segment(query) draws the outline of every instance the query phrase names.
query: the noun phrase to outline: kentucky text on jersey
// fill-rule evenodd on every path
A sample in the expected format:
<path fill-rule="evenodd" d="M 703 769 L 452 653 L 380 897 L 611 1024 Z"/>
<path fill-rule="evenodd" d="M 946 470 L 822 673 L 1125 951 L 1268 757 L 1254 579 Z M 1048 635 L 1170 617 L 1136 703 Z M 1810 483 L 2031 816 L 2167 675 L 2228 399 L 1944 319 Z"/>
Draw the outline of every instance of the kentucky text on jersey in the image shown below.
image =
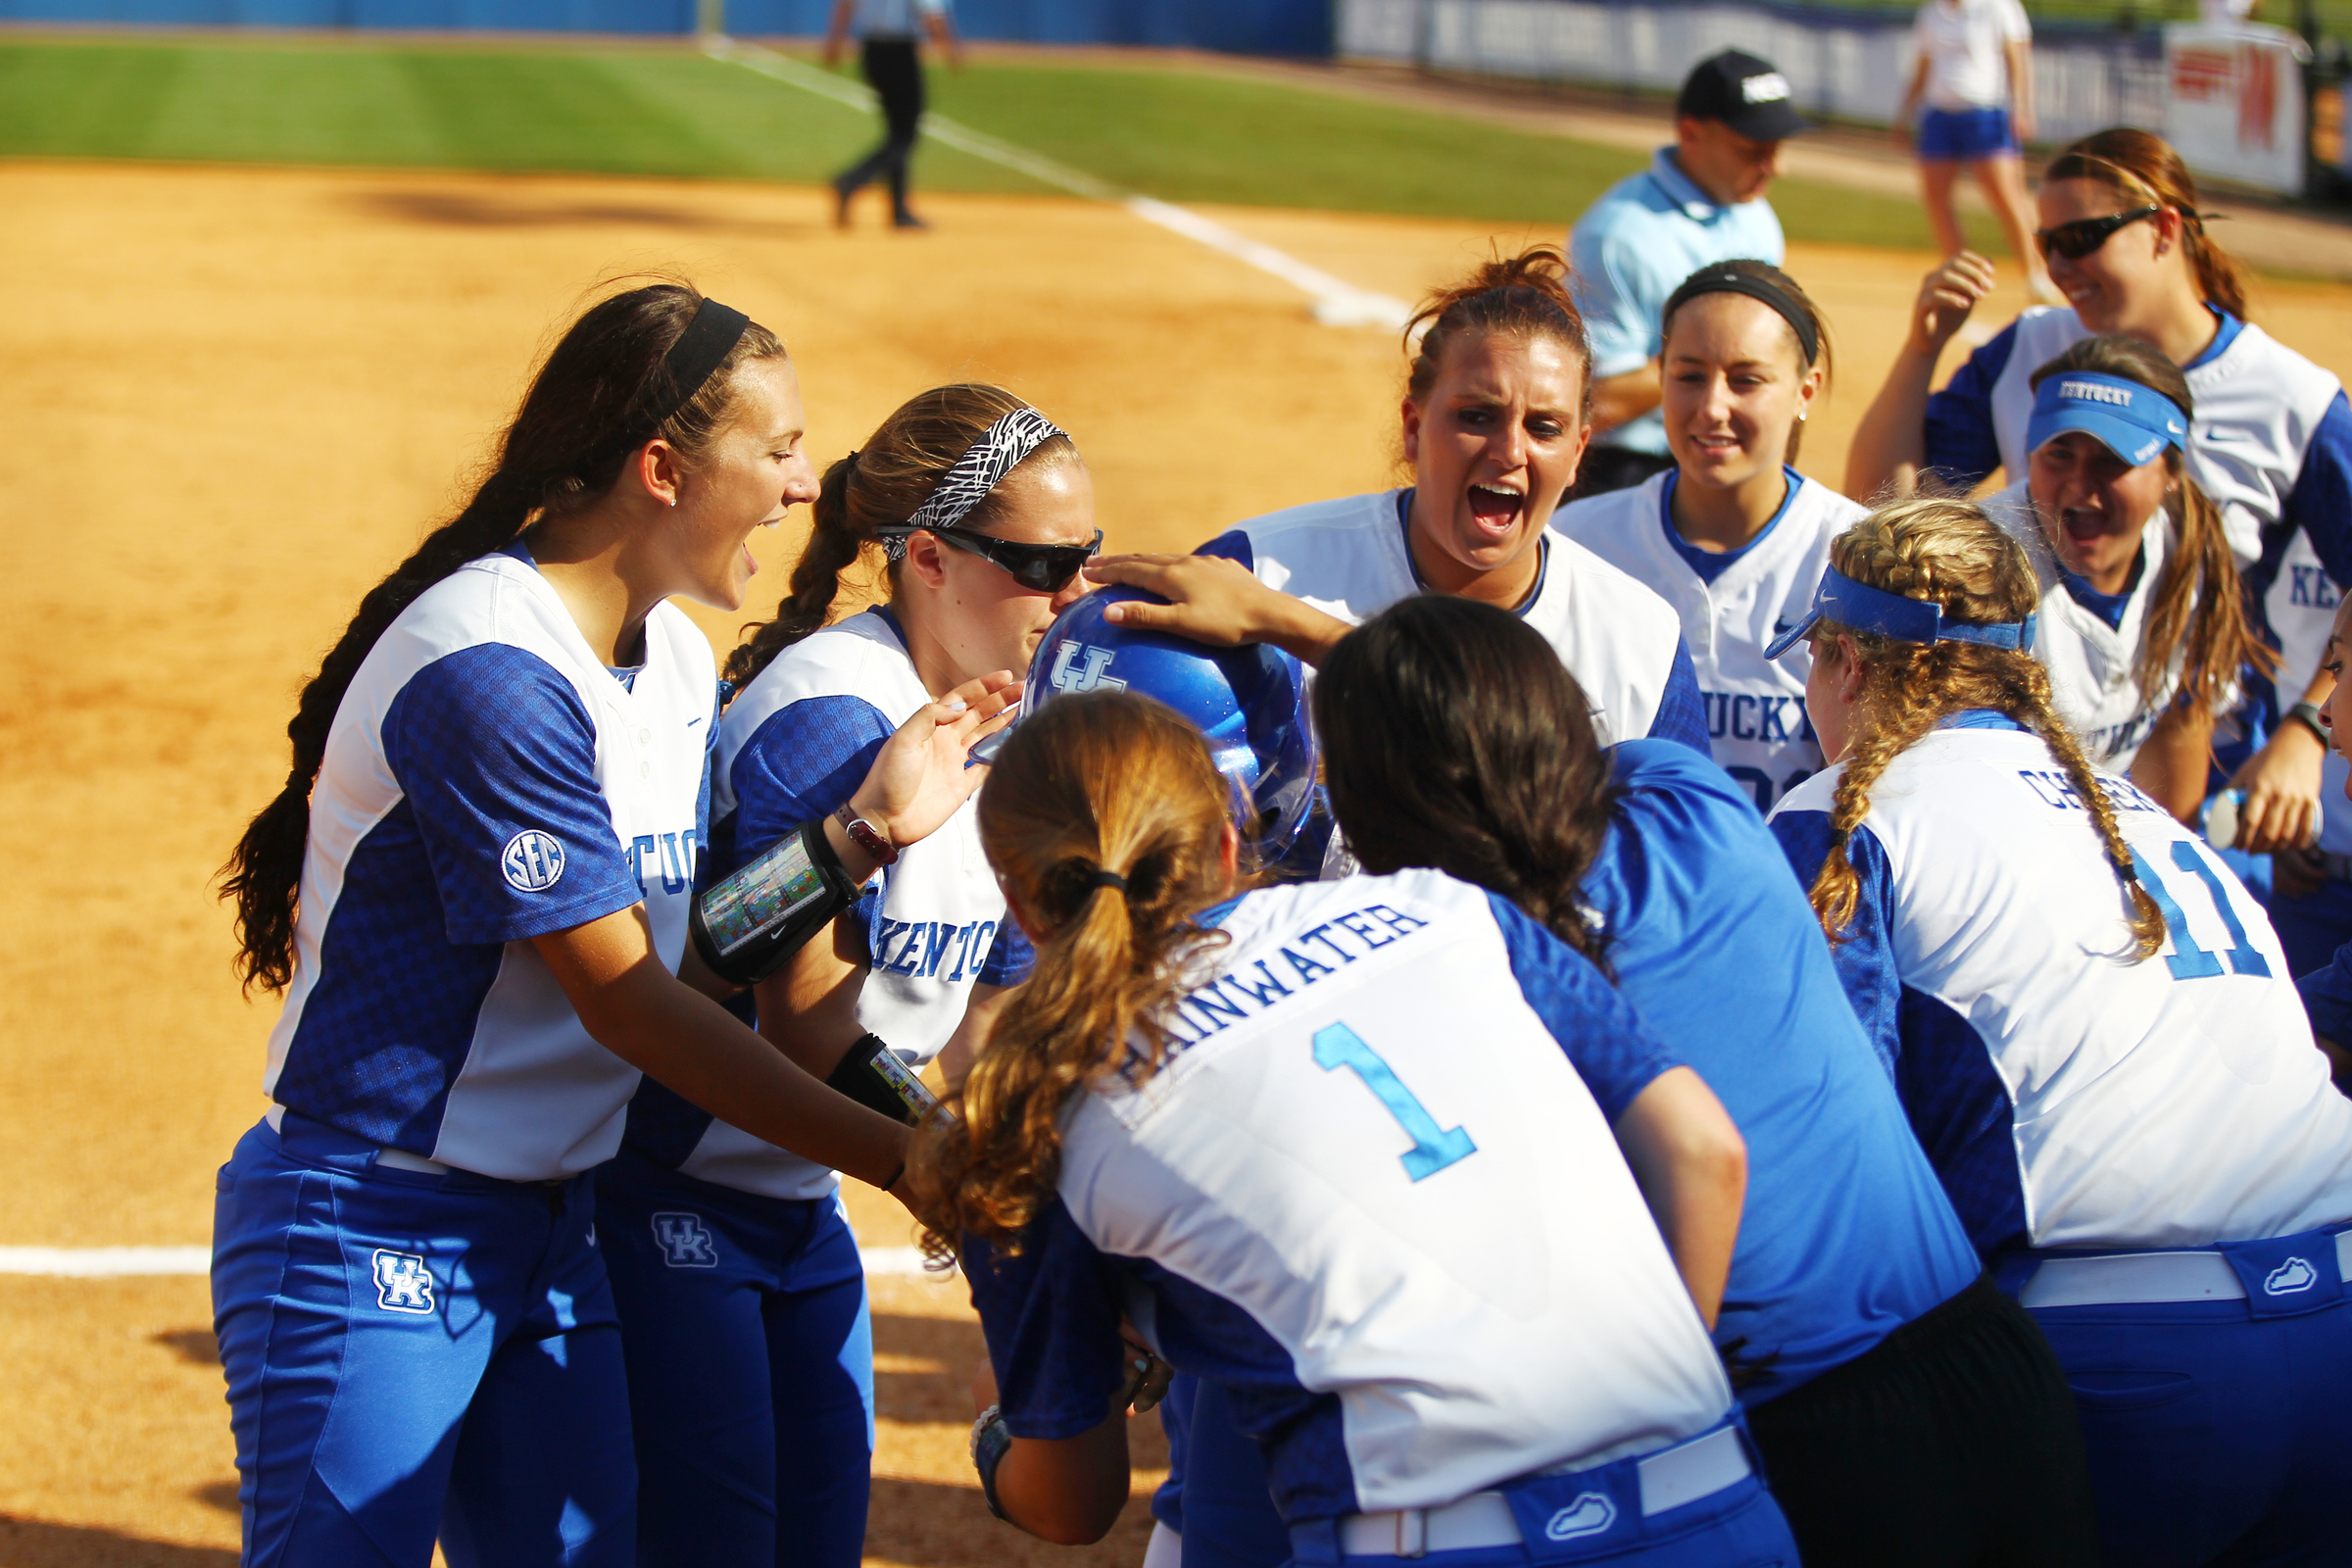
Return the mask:
<path fill-rule="evenodd" d="M 1001 922 L 990 920 L 954 925 L 934 920 L 910 921 L 882 918 L 875 920 L 870 941 L 872 969 L 880 972 L 927 979 L 937 977 L 953 982 L 965 979 L 967 965 L 975 974 Z"/>

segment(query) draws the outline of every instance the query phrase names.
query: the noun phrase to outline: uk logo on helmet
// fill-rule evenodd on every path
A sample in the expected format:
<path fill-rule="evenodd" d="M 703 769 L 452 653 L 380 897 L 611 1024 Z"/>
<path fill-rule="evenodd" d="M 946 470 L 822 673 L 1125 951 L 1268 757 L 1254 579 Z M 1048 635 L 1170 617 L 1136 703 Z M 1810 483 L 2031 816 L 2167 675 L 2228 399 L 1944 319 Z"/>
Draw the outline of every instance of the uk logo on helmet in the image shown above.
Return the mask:
<path fill-rule="evenodd" d="M 379 1305 L 383 1310 L 419 1315 L 434 1311 L 433 1281 L 422 1255 L 376 1249 L 372 1254 L 372 1276 L 378 1292 Z"/>
<path fill-rule="evenodd" d="M 1593 1491 L 1582 1494 L 1569 1505 L 1555 1512 L 1546 1523 L 1544 1533 L 1548 1541 L 1561 1542 L 1589 1537 L 1605 1532 L 1613 1525 L 1617 1516 L 1615 1505 L 1605 1494 Z"/>
<path fill-rule="evenodd" d="M 501 854 L 501 868 L 506 880 L 518 891 L 534 893 L 553 887 L 560 881 L 565 866 L 565 853 L 562 842 L 552 835 L 538 830 L 524 830 L 508 841 Z"/>
<path fill-rule="evenodd" d="M 652 1221 L 655 1238 L 663 1250 L 665 1264 L 672 1268 L 715 1268 L 717 1261 L 714 1239 L 699 1215 L 689 1212 L 662 1212 L 654 1215 Z"/>
<path fill-rule="evenodd" d="M 1055 691 L 1074 694 L 1101 690 L 1109 691 L 1126 689 L 1126 681 L 1109 677 L 1104 673 L 1114 657 L 1111 650 L 1066 640 L 1057 648 L 1049 678 Z"/>

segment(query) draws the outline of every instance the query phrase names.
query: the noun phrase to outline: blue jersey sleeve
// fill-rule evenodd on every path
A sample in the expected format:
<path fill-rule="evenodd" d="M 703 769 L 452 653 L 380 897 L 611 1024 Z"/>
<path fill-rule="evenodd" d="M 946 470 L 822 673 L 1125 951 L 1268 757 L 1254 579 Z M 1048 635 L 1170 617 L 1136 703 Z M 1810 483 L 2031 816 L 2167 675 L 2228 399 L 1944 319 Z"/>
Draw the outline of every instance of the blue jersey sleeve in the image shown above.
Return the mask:
<path fill-rule="evenodd" d="M 1609 1121 L 1614 1122 L 1650 1082 L 1680 1062 L 1641 1020 L 1592 964 L 1504 897 L 1489 893 L 1490 907 L 1501 932 L 1521 993 L 1568 1056 Z"/>
<path fill-rule="evenodd" d="M 880 710 L 859 697 L 808 697 L 769 715 L 736 755 L 729 773 L 737 807 L 733 820 L 735 863 L 750 862 L 800 826 L 830 814 L 857 791 L 894 728 Z"/>
<path fill-rule="evenodd" d="M 1832 942 L 1831 952 L 1841 985 L 1883 1064 L 1893 1074 L 1902 1049 L 1900 1012 L 1901 987 L 1891 949 L 1891 877 L 1885 851 L 1865 825 L 1850 837 L 1846 854 L 1860 880 L 1855 918 L 1841 940 Z M 1815 810 L 1781 810 L 1768 821 L 1801 886 L 1809 892 L 1834 840 L 1829 813 Z"/>
<path fill-rule="evenodd" d="M 1236 527 L 1209 540 L 1194 552 L 1195 556 L 1214 557 L 1236 561 L 1245 567 L 1254 570 L 1253 547 L 1249 535 L 1243 530 Z"/>
<path fill-rule="evenodd" d="M 965 1237 L 961 1261 L 988 1347 L 1004 1417 L 1013 1436 L 1051 1441 L 1071 1438 L 1096 1428 L 1109 1417 L 1109 1404 L 1121 1382 L 1122 1348 L 1119 1330 L 1124 1295 L 1118 1262 L 1094 1249 L 1055 1195 L 1023 1234 L 1020 1253 L 1008 1257 L 979 1238 Z"/>
<path fill-rule="evenodd" d="M 2280 514 L 2290 532 L 2298 527 L 2308 536 L 2329 578 L 2339 589 L 2352 587 L 2352 403 L 2340 389 L 2321 419 L 2306 450 L 2302 467 Z"/>
<path fill-rule="evenodd" d="M 1686 641 L 1678 635 L 1675 657 L 1655 715 L 1645 738 L 1676 741 L 1712 760 L 1712 752 L 1707 727 L 1705 698 L 1695 678 L 1694 665 Z"/>
<path fill-rule="evenodd" d="M 2016 327 L 2014 322 L 1974 352 L 1955 371 L 1943 389 L 1929 396 L 1924 422 L 1924 467 L 1964 490 L 1973 488 L 2002 465 L 1992 415 L 1992 391 L 2015 347 Z"/>
<path fill-rule="evenodd" d="M 984 963 L 977 976 L 980 983 L 1007 988 L 1025 982 L 1034 968 L 1035 955 L 1033 947 L 1008 912 L 999 926 Z"/>
<path fill-rule="evenodd" d="M 414 674 L 386 710 L 380 736 L 386 760 L 412 809 L 440 897 L 447 938 L 457 944 L 504 943 L 577 926 L 639 903 L 643 895 L 612 826 L 612 810 L 595 773 L 595 727 L 576 690 L 551 664 L 521 648 L 491 642 L 443 657 Z"/>
<path fill-rule="evenodd" d="M 2315 1034 L 2341 1045 L 2352 1046 L 2352 942 L 2338 949 L 2330 964 L 2303 977 L 2296 983 Z"/>

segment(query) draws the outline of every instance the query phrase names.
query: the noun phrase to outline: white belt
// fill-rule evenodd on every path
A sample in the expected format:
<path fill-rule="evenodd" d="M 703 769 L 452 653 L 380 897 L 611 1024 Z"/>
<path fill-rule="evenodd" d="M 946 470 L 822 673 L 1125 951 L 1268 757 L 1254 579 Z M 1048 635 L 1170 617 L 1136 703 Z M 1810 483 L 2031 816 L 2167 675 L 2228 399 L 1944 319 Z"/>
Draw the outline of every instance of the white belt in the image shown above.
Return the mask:
<path fill-rule="evenodd" d="M 2028 1308 L 2237 1299 L 2244 1299 L 2247 1294 L 2235 1270 L 2218 1250 L 2201 1250 L 2053 1258 L 2042 1261 L 2019 1294 L 2020 1302 Z M 2333 1237 L 2339 1277 L 2352 1280 L 2352 1230 Z"/>
<path fill-rule="evenodd" d="M 1344 1555 L 1417 1558 L 1429 1552 L 1520 1544 L 1524 1537 L 1509 1503 L 1501 1492 L 1485 1490 L 1438 1508 L 1397 1510 L 1352 1515 L 1340 1521 L 1340 1544 Z M 1710 1495 L 1752 1474 L 1739 1432 L 1728 1425 L 1702 1437 L 1637 1461 L 1643 1516 L 1648 1517 Z"/>
<path fill-rule="evenodd" d="M 379 1147 L 374 1162 L 380 1166 L 424 1174 L 445 1175 L 453 1168 L 444 1163 L 389 1147 Z"/>

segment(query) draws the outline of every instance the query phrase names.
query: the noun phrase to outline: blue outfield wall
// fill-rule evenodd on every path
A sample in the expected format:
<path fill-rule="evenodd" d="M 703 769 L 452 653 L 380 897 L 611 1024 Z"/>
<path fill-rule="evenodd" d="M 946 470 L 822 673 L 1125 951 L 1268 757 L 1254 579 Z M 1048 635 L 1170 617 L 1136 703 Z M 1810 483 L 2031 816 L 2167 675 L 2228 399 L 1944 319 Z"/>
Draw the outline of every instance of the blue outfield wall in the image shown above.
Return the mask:
<path fill-rule="evenodd" d="M 696 0 L 0 0 L 0 20 L 189 25 L 679 34 L 693 30 Z M 1332 51 L 1332 0 L 957 0 L 954 7 L 957 27 L 968 38 L 1020 42 L 1185 47 L 1236 53 L 1327 57 Z M 821 35 L 831 11 L 831 0 L 725 0 L 726 30 L 742 36 Z"/>

